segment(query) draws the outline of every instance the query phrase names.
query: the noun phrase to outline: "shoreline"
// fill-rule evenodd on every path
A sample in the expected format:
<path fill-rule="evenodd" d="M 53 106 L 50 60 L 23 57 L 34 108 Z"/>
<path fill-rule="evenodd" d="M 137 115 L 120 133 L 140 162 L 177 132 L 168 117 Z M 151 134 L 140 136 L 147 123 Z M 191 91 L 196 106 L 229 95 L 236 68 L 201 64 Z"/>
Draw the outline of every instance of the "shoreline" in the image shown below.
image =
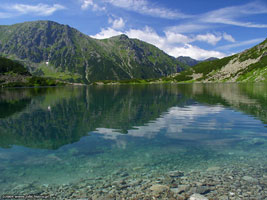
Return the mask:
<path fill-rule="evenodd" d="M 221 166 L 215 166 L 207 168 L 206 170 L 185 172 L 176 170 L 163 173 L 140 174 L 137 169 L 136 174 L 130 174 L 126 171 L 115 172 L 108 177 L 100 177 L 93 179 L 85 178 L 73 183 L 58 185 L 52 185 L 44 184 L 40 186 L 34 183 L 16 187 L 11 190 L 2 192 L 2 198 L 6 195 L 33 195 L 59 199 L 76 199 L 78 198 L 95 200 L 106 199 L 176 199 L 183 200 L 190 199 L 197 194 L 200 200 L 213 199 L 228 199 L 232 200 L 243 199 L 251 199 L 260 200 L 265 198 L 267 194 L 267 176 L 263 174 L 267 169 L 266 165 L 263 163 L 255 168 L 252 161 L 249 165 L 247 162 L 238 164 Z"/>

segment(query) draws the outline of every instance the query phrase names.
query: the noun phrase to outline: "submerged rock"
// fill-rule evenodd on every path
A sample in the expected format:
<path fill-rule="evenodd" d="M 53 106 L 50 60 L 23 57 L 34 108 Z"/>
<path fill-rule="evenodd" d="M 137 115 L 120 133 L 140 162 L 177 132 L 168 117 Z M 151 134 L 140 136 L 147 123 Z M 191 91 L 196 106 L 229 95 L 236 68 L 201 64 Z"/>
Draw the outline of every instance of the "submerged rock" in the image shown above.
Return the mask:
<path fill-rule="evenodd" d="M 204 196 L 199 194 L 194 194 L 190 196 L 189 200 L 207 200 L 209 199 Z"/>
<path fill-rule="evenodd" d="M 248 176 L 243 176 L 242 179 L 248 182 L 254 183 L 258 182 L 258 180 L 252 177 Z"/>
<path fill-rule="evenodd" d="M 171 191 L 175 194 L 181 194 L 181 193 L 189 191 L 190 187 L 191 186 L 185 185 L 179 185 L 179 187 L 177 188 L 171 188 Z"/>
<path fill-rule="evenodd" d="M 167 175 L 173 178 L 177 177 L 181 177 L 184 176 L 184 172 L 178 171 L 170 171 L 170 173 L 169 171 Z"/>
<path fill-rule="evenodd" d="M 206 194 L 210 192 L 211 191 L 209 187 L 203 186 L 199 186 L 198 188 L 197 186 L 196 192 L 200 194 Z"/>
<path fill-rule="evenodd" d="M 156 184 L 156 185 L 151 186 L 150 189 L 151 190 L 154 192 L 159 193 L 161 193 L 165 191 L 169 190 L 169 187 L 165 185 Z"/>
<path fill-rule="evenodd" d="M 210 167 L 206 170 L 209 171 L 216 171 L 220 170 L 220 167 L 212 166 L 214 167 Z"/>

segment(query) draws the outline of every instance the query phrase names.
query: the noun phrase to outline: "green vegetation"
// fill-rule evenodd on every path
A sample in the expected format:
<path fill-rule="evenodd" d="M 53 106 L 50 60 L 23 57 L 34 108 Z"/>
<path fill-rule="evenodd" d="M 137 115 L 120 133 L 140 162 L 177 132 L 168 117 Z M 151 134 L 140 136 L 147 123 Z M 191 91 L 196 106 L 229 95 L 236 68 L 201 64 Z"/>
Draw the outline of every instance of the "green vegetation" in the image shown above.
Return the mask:
<path fill-rule="evenodd" d="M 182 63 L 183 63 L 189 66 L 194 66 L 200 62 L 200 61 L 193 59 L 190 57 L 184 56 L 180 56 L 176 59 L 179 61 Z"/>
<path fill-rule="evenodd" d="M 239 59 L 240 62 L 242 62 L 249 59 L 255 59 L 259 57 L 265 53 L 266 53 L 267 45 L 267 39 L 258 45 L 252 48 L 247 50 L 240 54 Z"/>
<path fill-rule="evenodd" d="M 46 78 L 42 77 L 32 76 L 23 65 L 15 61 L 2 57 L 0 57 L 0 86 L 3 87 L 29 87 L 44 86 L 48 86 L 65 85 L 64 83 L 51 78 Z"/>
<path fill-rule="evenodd" d="M 131 79 L 115 81 L 113 80 L 107 80 L 97 81 L 91 84 L 95 85 L 99 85 L 104 84 L 104 85 L 119 84 L 145 84 L 158 83 L 162 83 L 165 78 L 161 78 L 163 79 Z"/>
<path fill-rule="evenodd" d="M 0 74 L 13 74 L 11 73 L 15 74 L 26 75 L 30 75 L 30 74 L 24 66 L 18 62 L 13 61 L 9 59 L 2 57 L 0 57 Z"/>
<path fill-rule="evenodd" d="M 226 57 L 221 59 L 215 60 L 204 62 L 201 63 L 194 67 L 194 72 L 197 73 L 202 73 L 203 75 L 203 79 L 206 78 L 209 73 L 214 70 L 218 70 L 222 68 L 224 66 L 228 64 L 230 60 L 237 56 L 233 55 L 235 56 Z"/>
<path fill-rule="evenodd" d="M 67 82 L 76 82 L 90 84 L 101 81 L 104 84 L 142 84 L 158 82 L 183 82 L 206 81 L 214 82 L 241 81 L 262 81 L 266 80 L 266 75 L 264 70 L 266 63 L 267 40 L 256 46 L 241 53 L 221 59 L 211 58 L 194 65 L 197 61 L 188 57 L 173 58 L 154 46 L 145 42 L 135 39 L 131 39 L 124 35 L 116 36 L 108 39 L 100 40 L 94 39 L 66 25 L 62 25 L 51 21 L 35 21 L 17 24 L 9 26 L 0 26 L 0 55 L 16 60 L 25 65 L 30 73 L 36 76 L 40 76 L 60 80 Z M 223 71 L 224 67 L 229 63 L 238 63 L 242 62 L 242 67 L 236 67 L 232 70 Z M 243 67 L 249 60 L 262 58 L 258 63 Z M 23 68 L 14 68 L 15 72 L 9 73 L 16 73 Z"/>
<path fill-rule="evenodd" d="M 56 70 L 56 69 L 51 66 L 50 66 L 43 65 L 38 68 L 39 72 L 38 74 L 37 70 L 35 74 L 41 76 L 45 77 L 50 78 L 61 80 L 69 82 L 82 82 L 82 77 L 81 75 L 69 72 L 60 72 Z"/>
<path fill-rule="evenodd" d="M 35 21 L 22 23 L 9 26 L 0 26 L 0 38 L 1 42 L 0 49 L 0 54 L 4 55 L 17 60 L 27 63 L 28 69 L 33 75 L 49 77 L 61 80 L 72 82 L 91 83 L 100 80 L 114 80 L 143 79 L 158 78 L 170 75 L 186 69 L 187 65 L 181 63 L 154 46 L 136 39 L 130 39 L 125 35 L 114 37 L 109 39 L 101 40 L 94 39 L 66 25 L 61 25 L 57 23 L 49 21 Z"/>
<path fill-rule="evenodd" d="M 246 69 L 241 71 L 240 75 L 237 80 L 238 81 L 245 81 L 252 82 L 257 81 L 257 79 L 263 80 L 267 80 L 267 56 L 264 56 L 259 62 L 249 65 Z"/>
<path fill-rule="evenodd" d="M 52 79 L 45 78 L 41 77 L 31 76 L 33 77 L 29 77 L 26 82 L 20 82 L 18 81 L 5 83 L 0 86 L 4 87 L 32 87 L 49 86 L 61 86 L 66 85 L 65 83 Z"/>
<path fill-rule="evenodd" d="M 238 54 L 220 59 L 202 62 L 189 69 L 184 71 L 173 77 L 174 80 L 178 82 L 190 82 L 199 81 L 222 82 L 235 81 L 244 82 L 267 81 L 266 77 L 267 77 L 266 73 L 267 61 L 267 39 L 265 41 L 258 45 L 250 49 Z M 233 63 L 232 66 L 237 62 L 241 62 L 239 65 L 245 66 L 242 62 L 252 59 L 260 59 L 259 61 L 253 64 L 247 64 L 247 66 L 238 68 L 238 66 L 234 66 L 237 70 L 233 67 L 233 71 L 221 71 L 225 66 L 231 62 Z"/>
<path fill-rule="evenodd" d="M 218 59 L 204 62 L 202 62 L 196 65 L 192 68 L 188 70 L 182 72 L 175 76 L 174 79 L 179 82 L 192 80 L 193 78 L 193 74 L 201 74 L 201 77 L 196 80 L 199 81 L 206 79 L 213 70 L 214 72 L 221 69 L 224 66 L 229 63 L 229 61 L 235 57 L 237 56 L 235 54 L 234 56 L 226 57 L 222 59 Z"/>

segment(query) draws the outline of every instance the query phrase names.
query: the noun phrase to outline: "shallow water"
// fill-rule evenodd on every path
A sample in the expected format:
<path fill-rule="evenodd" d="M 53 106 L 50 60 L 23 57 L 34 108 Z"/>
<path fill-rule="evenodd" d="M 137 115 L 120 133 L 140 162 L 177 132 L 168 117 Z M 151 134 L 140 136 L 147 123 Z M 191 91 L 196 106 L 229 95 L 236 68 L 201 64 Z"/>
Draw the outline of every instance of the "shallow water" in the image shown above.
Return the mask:
<path fill-rule="evenodd" d="M 189 174 L 194 172 L 203 173 L 216 170 L 224 177 L 225 169 L 229 170 L 237 168 L 243 169 L 242 176 L 252 176 L 249 170 L 253 168 L 259 186 L 262 190 L 266 189 L 267 165 L 267 84 L 187 84 L 181 85 L 110 86 L 68 87 L 58 88 L 22 89 L 4 89 L 0 91 L 0 195 L 11 194 L 47 194 L 44 188 L 74 187 L 83 181 L 91 194 L 102 189 L 107 182 L 112 184 L 105 191 L 101 191 L 98 197 L 105 193 L 109 193 L 116 180 L 126 179 L 130 181 L 139 179 L 151 181 L 150 185 L 161 182 L 156 180 L 172 171 L 181 171 Z M 187 183 L 193 185 L 193 177 L 188 175 L 192 180 Z M 58 191 L 51 192 L 56 196 Z M 98 187 L 90 185 L 98 183 Z M 264 191 L 259 198 L 265 196 Z"/>

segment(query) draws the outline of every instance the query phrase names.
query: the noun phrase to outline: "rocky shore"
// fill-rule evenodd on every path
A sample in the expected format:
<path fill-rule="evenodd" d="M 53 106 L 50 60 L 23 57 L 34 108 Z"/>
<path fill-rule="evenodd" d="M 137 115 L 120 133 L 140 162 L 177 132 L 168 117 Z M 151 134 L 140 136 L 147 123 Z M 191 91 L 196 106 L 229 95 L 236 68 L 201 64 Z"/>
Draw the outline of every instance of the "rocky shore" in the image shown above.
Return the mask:
<path fill-rule="evenodd" d="M 12 189 L 4 191 L 4 195 L 32 195 L 39 196 L 50 199 L 87 199 L 98 200 L 133 199 L 145 199 L 149 200 L 153 199 L 204 200 L 263 200 L 267 199 L 267 165 L 256 165 L 244 163 L 239 165 L 212 166 L 203 171 L 192 171 L 188 172 L 178 171 L 171 171 L 163 173 L 156 171 L 151 171 L 151 173 L 143 173 L 136 169 L 134 173 L 123 170 L 116 171 L 107 177 L 100 177 L 93 179 L 83 179 L 78 182 L 74 182 L 69 184 L 59 185 L 39 185 L 35 183 L 19 185 Z M 8 196 L 2 196 L 3 199 Z"/>

